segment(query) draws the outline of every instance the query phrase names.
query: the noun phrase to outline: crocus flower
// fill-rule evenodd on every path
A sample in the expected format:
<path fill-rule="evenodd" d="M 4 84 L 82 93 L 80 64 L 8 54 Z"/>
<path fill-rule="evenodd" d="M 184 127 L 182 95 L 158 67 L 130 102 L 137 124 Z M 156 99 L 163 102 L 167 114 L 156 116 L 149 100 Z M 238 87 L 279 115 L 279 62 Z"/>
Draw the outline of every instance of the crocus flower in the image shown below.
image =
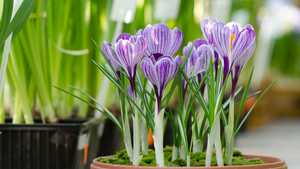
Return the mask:
<path fill-rule="evenodd" d="M 232 22 L 225 24 L 221 22 L 213 20 L 206 20 L 202 23 L 201 28 L 205 37 L 214 48 L 214 49 L 223 60 L 224 70 L 224 77 L 227 77 L 231 70 L 233 78 L 233 90 L 234 90 L 241 70 L 246 63 L 252 55 L 255 47 L 255 41 L 256 35 L 254 30 L 251 25 L 247 25 L 243 27 L 236 23 Z"/>
<path fill-rule="evenodd" d="M 188 57 L 188 60 L 185 66 L 185 72 L 188 77 L 196 76 L 197 75 L 202 76 L 204 72 L 205 73 L 208 68 L 211 57 L 215 56 L 214 55 L 212 48 L 207 42 L 206 40 L 198 39 L 192 43 L 190 42 L 185 48 L 184 46 L 183 52 L 184 56 Z"/>
<path fill-rule="evenodd" d="M 146 78 L 150 81 L 154 88 L 157 100 L 158 106 L 158 110 L 160 110 L 160 102 L 163 95 L 163 91 L 167 85 L 170 80 L 173 79 L 178 69 L 178 63 L 180 60 L 179 56 L 174 59 L 172 57 L 166 56 L 162 56 L 156 61 L 149 58 L 145 58 L 142 62 L 141 66 Z"/>
<path fill-rule="evenodd" d="M 137 33 L 143 35 L 147 43 L 147 48 L 145 52 L 146 57 L 151 57 L 152 59 L 157 60 L 161 57 L 164 56 L 174 56 L 181 44 L 183 39 L 183 35 L 181 31 L 178 28 L 170 29 L 164 24 L 158 24 L 154 25 L 149 25 L 143 30 L 141 30 Z"/>
<path fill-rule="evenodd" d="M 129 80 L 130 82 L 130 88 L 129 93 L 134 96 L 135 86 L 135 78 L 137 65 L 141 62 L 142 58 L 143 58 L 146 47 L 146 42 L 142 35 L 132 36 L 128 34 L 121 34 L 119 36 L 114 44 L 111 44 L 105 41 L 102 47 L 102 51 L 104 55 L 115 71 L 119 69 L 119 68 L 123 68 L 126 72 Z"/>
<path fill-rule="evenodd" d="M 201 82 L 201 80 L 203 76 L 207 70 L 209 66 L 211 58 L 215 55 L 212 48 L 208 43 L 206 40 L 200 39 L 198 39 L 193 42 L 189 42 L 187 46 L 184 47 L 183 51 L 183 55 L 188 58 L 188 59 L 185 66 L 185 73 L 188 78 L 192 77 L 197 76 L 199 82 Z M 186 82 L 187 81 L 183 80 L 183 95 L 185 95 L 186 89 Z M 202 88 L 204 89 L 203 85 Z"/>
<path fill-rule="evenodd" d="M 101 49 L 102 52 L 104 57 L 109 64 L 110 64 L 114 71 L 114 72 L 118 72 L 120 67 L 118 61 L 117 62 L 117 57 L 114 50 L 113 49 L 111 44 L 107 42 L 104 42 Z"/>

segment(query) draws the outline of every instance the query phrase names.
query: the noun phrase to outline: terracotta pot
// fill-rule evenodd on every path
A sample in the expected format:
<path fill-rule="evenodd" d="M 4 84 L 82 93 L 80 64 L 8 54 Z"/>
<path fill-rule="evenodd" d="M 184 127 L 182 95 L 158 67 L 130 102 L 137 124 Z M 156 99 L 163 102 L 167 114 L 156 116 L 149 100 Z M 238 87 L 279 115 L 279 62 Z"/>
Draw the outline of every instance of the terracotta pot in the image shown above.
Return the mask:
<path fill-rule="evenodd" d="M 210 168 L 204 167 L 164 167 L 164 169 L 287 169 L 285 162 L 278 158 L 266 156 L 247 155 L 246 157 L 249 158 L 258 158 L 262 159 L 265 163 L 264 164 L 252 165 L 234 166 L 214 167 L 208 167 Z M 91 169 L 160 169 L 157 167 L 151 167 L 137 166 L 117 165 L 110 164 L 104 163 L 99 162 L 95 159 L 91 165 Z"/>

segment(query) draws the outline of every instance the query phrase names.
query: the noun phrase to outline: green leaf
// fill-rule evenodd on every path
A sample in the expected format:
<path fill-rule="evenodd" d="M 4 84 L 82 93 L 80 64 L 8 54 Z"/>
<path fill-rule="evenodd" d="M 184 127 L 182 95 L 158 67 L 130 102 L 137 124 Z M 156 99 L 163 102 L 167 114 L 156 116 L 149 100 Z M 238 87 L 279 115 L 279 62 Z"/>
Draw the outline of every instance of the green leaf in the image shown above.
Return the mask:
<path fill-rule="evenodd" d="M 17 33 L 21 28 L 24 23 L 31 13 L 33 9 L 34 5 L 34 4 L 33 0 L 23 0 L 23 1 L 20 7 L 16 13 L 8 28 L 9 30 L 13 30 L 14 33 Z"/>
<path fill-rule="evenodd" d="M 262 99 L 265 94 L 273 87 L 274 83 L 273 81 L 271 84 L 266 87 L 258 97 L 254 103 L 250 108 L 249 110 L 241 121 L 239 125 L 235 131 L 235 135 L 236 135 L 249 116 L 258 102 Z"/>
<path fill-rule="evenodd" d="M 113 75 L 102 65 L 97 63 L 96 61 L 92 60 L 92 61 L 103 74 L 118 88 L 124 95 L 129 101 L 130 105 L 136 106 L 134 107 L 146 118 L 142 110 L 141 109 L 133 99 L 128 95 L 127 91 L 125 91 L 123 87 L 119 85 L 119 84 L 114 76 L 115 75 Z"/>
<path fill-rule="evenodd" d="M 228 98 L 227 99 L 224 103 L 223 105 L 223 109 L 226 109 L 229 104 L 230 100 L 230 97 Z M 242 87 L 240 87 L 235 91 L 234 96 L 235 97 L 242 91 Z"/>
<path fill-rule="evenodd" d="M 34 5 L 34 4 L 33 0 L 23 0 L 23 1 L 20 7 L 11 21 L 7 27 L 7 29 L 1 37 L 2 38 L 6 39 L 6 38 L 12 31 L 15 34 L 20 30 L 22 26 L 25 22 L 31 13 L 33 9 Z M 0 44 L 1 46 L 2 42 L 3 39 L 0 39 L 1 44 Z"/>
<path fill-rule="evenodd" d="M 4 0 L 3 4 L 3 8 L 0 26 L 0 46 L 2 46 L 2 45 L 6 39 L 8 35 L 6 37 L 6 32 L 10 33 L 12 31 L 8 31 L 8 29 L 7 28 L 11 20 L 12 13 L 13 7 L 13 2 L 15 1 L 11 0 Z"/>
<path fill-rule="evenodd" d="M 189 79 L 187 83 L 188 85 L 192 90 L 194 92 L 197 99 L 205 114 L 208 119 L 209 117 L 209 109 L 206 103 L 204 97 L 200 94 L 199 90 L 200 92 L 200 88 L 197 82 L 194 81 L 196 80 L 192 79 L 190 81 Z M 210 125 L 212 124 L 210 120 Z"/>
<path fill-rule="evenodd" d="M 183 142 L 183 144 L 188 154 L 188 142 L 186 133 L 185 129 L 186 129 L 183 123 L 181 118 L 179 117 L 181 116 L 177 116 L 177 118 L 180 134 L 181 138 Z"/>
<path fill-rule="evenodd" d="M 96 65 L 99 70 L 111 81 L 114 85 L 121 89 L 122 89 L 122 88 L 117 81 L 117 80 L 112 73 L 107 70 L 103 65 L 99 64 L 94 60 L 92 60 L 92 63 Z"/>
<path fill-rule="evenodd" d="M 53 86 L 57 89 L 78 99 L 83 102 L 87 104 L 98 111 L 102 113 L 108 117 L 110 119 L 117 125 L 120 130 L 122 130 L 121 124 L 120 123 L 117 118 L 113 115 L 113 113 L 108 110 L 108 109 L 101 105 L 96 102 L 96 99 L 95 99 L 88 94 L 79 89 L 75 88 L 72 88 L 77 90 L 79 91 L 85 95 L 90 99 L 95 102 L 98 106 L 96 106 L 88 101 L 88 100 L 76 95 L 70 91 L 68 91 L 64 89 L 57 86 Z M 100 106 L 101 108 L 101 109 L 97 107 Z"/>
<path fill-rule="evenodd" d="M 244 88 L 241 100 L 240 99 L 239 109 L 238 109 L 239 111 L 236 116 L 237 116 L 236 119 L 237 119 L 236 122 L 235 127 L 238 123 L 238 119 L 240 118 L 239 116 L 241 115 L 239 114 L 243 112 L 240 111 L 243 111 L 243 108 L 247 99 L 248 93 L 249 93 L 252 79 L 254 70 L 254 68 L 252 68 L 251 73 L 245 88 Z"/>

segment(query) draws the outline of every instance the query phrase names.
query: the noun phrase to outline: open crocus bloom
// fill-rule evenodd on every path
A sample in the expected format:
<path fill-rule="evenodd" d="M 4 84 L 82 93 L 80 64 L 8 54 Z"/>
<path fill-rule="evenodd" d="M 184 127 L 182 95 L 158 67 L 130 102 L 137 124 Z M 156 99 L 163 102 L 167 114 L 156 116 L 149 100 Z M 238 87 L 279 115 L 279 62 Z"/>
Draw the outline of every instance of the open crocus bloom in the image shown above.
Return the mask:
<path fill-rule="evenodd" d="M 140 30 L 138 34 L 139 34 L 143 35 L 147 43 L 147 48 L 144 54 L 148 57 L 152 57 L 156 60 L 163 56 L 174 56 L 181 44 L 183 39 L 183 35 L 181 31 L 178 28 L 170 29 L 164 24 L 158 24 L 154 25 L 148 25 L 144 30 Z"/>
<path fill-rule="evenodd" d="M 183 48 L 183 55 L 188 58 L 188 59 L 185 65 L 185 69 L 184 70 L 187 77 L 189 78 L 197 76 L 199 82 L 200 82 L 208 68 L 211 60 L 212 57 L 213 59 L 214 53 L 212 47 L 210 46 L 206 40 L 200 39 L 198 39 L 193 42 L 189 42 L 188 45 Z M 182 83 L 183 87 L 183 94 L 185 97 L 185 95 L 187 88 L 187 84 L 185 79 Z"/>
<path fill-rule="evenodd" d="M 158 104 L 159 103 L 162 97 L 163 93 L 163 91 L 170 80 L 174 77 L 177 72 L 178 68 L 178 63 L 180 60 L 179 56 L 174 59 L 168 56 L 162 56 L 156 61 L 152 59 L 148 58 L 144 59 L 141 65 L 143 71 L 146 77 L 152 84 L 155 90 L 156 96 L 158 100 Z"/>
<path fill-rule="evenodd" d="M 221 22 L 213 20 L 206 20 L 202 23 L 201 27 L 205 37 L 214 48 L 214 49 L 223 60 L 224 70 L 224 74 L 225 78 L 230 72 L 229 72 L 232 67 L 233 83 L 236 83 L 241 70 L 246 63 L 252 55 L 254 51 L 255 47 L 255 43 L 256 35 L 254 30 L 251 25 L 247 25 L 243 27 L 236 23 L 232 22 L 225 24 Z"/>
<path fill-rule="evenodd" d="M 224 66 L 228 71 L 230 67 L 234 64 L 238 64 L 242 66 L 246 63 L 249 58 L 253 53 L 255 46 L 255 37 L 256 37 L 254 29 L 251 25 L 247 25 L 243 27 L 236 23 L 232 22 L 225 24 L 221 22 L 212 20 L 205 20 L 201 26 L 204 34 L 207 39 L 212 45 L 217 53 L 223 58 L 224 62 Z"/>
<path fill-rule="evenodd" d="M 130 81 L 131 87 L 131 91 L 129 92 L 134 92 L 134 83 L 137 65 L 141 62 L 142 58 L 143 58 L 146 47 L 146 42 L 142 35 L 132 36 L 128 34 L 121 34 L 119 36 L 114 44 L 109 44 L 111 43 L 105 42 L 102 46 L 102 51 L 104 55 L 109 62 L 111 64 L 115 71 L 120 67 L 122 67 L 126 72 Z"/>

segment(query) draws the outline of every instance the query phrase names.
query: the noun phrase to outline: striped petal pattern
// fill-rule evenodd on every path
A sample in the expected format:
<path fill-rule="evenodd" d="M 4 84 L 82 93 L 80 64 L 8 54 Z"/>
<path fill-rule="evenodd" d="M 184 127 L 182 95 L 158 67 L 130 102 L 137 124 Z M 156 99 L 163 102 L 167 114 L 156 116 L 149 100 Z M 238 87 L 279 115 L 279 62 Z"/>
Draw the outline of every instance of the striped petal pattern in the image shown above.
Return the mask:
<path fill-rule="evenodd" d="M 104 42 L 102 46 L 102 52 L 106 58 L 115 70 L 120 67 L 122 67 L 126 72 L 129 78 L 130 79 L 134 79 L 135 74 L 136 70 L 137 64 L 139 64 L 143 58 L 145 50 L 146 50 L 146 42 L 143 36 L 137 35 L 139 36 L 133 36 L 124 33 L 120 35 L 119 36 L 116 41 L 113 45 L 108 43 L 109 42 Z"/>
<path fill-rule="evenodd" d="M 254 30 L 252 26 L 248 25 L 241 27 L 238 23 L 230 22 L 226 24 L 222 22 L 214 20 L 210 20 L 206 19 L 201 26 L 203 33 L 209 43 L 211 43 L 218 55 L 222 58 L 224 66 L 224 74 L 227 75 L 232 67 L 237 67 L 233 65 L 238 65 L 240 71 L 252 55 L 255 48 L 255 41 L 256 35 Z M 235 72 L 237 71 L 232 71 Z"/>
<path fill-rule="evenodd" d="M 148 57 L 152 57 L 156 60 L 157 60 L 162 56 L 174 56 L 181 44 L 183 39 L 183 35 L 181 31 L 178 28 L 170 29 L 164 24 L 157 24 L 155 25 L 148 25 L 144 30 L 140 30 L 139 34 L 141 34 L 144 36 L 147 43 L 147 48 L 145 54 Z"/>
<path fill-rule="evenodd" d="M 196 39 L 192 44 L 191 42 L 183 49 L 183 53 L 188 59 L 188 60 L 185 66 L 185 72 L 188 77 L 190 77 L 195 76 L 199 74 L 203 74 L 208 68 L 210 60 L 214 55 L 213 49 L 212 48 L 208 43 L 206 40 L 200 39 Z"/>
<path fill-rule="evenodd" d="M 115 52 L 114 49 L 113 49 L 111 44 L 107 42 L 104 42 L 101 48 L 101 50 L 103 54 L 103 55 L 108 63 L 112 66 L 113 70 L 116 72 L 118 71 L 120 66 Z"/>
<path fill-rule="evenodd" d="M 160 100 L 161 99 L 163 95 L 163 91 L 167 85 L 170 80 L 173 79 L 178 69 L 178 60 L 180 59 L 176 58 L 174 59 L 168 56 L 162 56 L 161 58 L 156 61 L 154 61 L 151 59 L 146 57 L 143 61 L 141 65 L 141 67 L 143 71 L 145 76 L 152 84 L 155 90 L 158 100 Z"/>
<path fill-rule="evenodd" d="M 203 33 L 206 38 L 212 45 L 217 53 L 222 59 L 224 68 L 223 73 L 224 71 L 224 77 L 228 77 L 227 76 L 230 72 L 232 76 L 233 87 L 232 91 L 234 91 L 240 73 L 246 63 L 253 54 L 255 47 L 256 34 L 253 27 L 250 25 L 246 25 L 242 27 L 237 23 L 231 22 L 226 24 L 222 22 L 213 20 L 208 20 L 208 19 L 203 22 L 201 26 Z"/>
<path fill-rule="evenodd" d="M 120 35 L 119 36 L 116 41 L 113 45 L 107 42 L 104 42 L 102 46 L 102 52 L 107 61 L 108 61 L 114 70 L 117 75 L 119 70 L 121 68 L 125 70 L 130 81 L 129 92 L 130 96 L 135 97 L 135 78 L 137 66 L 142 60 L 147 46 L 144 37 L 140 35 L 132 36 L 128 34 L 124 33 Z"/>

